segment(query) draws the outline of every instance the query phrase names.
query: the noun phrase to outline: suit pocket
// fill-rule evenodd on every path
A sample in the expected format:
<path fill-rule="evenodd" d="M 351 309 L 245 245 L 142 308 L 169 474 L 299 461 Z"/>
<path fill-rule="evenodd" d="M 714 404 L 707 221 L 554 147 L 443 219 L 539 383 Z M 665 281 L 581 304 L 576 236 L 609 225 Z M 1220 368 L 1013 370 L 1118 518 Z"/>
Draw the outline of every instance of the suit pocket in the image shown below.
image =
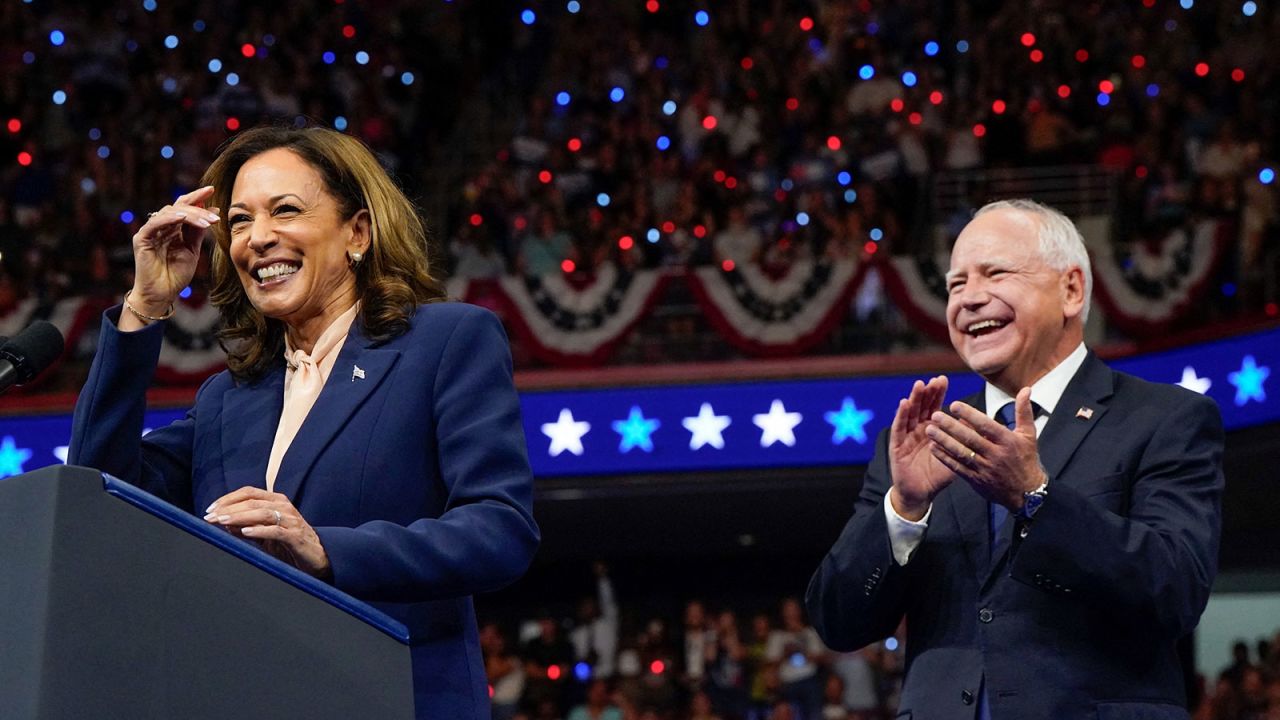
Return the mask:
<path fill-rule="evenodd" d="M 1108 702 L 1096 704 L 1098 720 L 1189 720 L 1189 715 L 1185 708 L 1173 704 L 1149 702 Z"/>
<path fill-rule="evenodd" d="M 1110 475 L 1094 478 L 1076 485 L 1076 490 L 1082 494 L 1091 502 L 1102 506 L 1113 513 L 1124 515 L 1128 512 L 1129 478 L 1128 473 L 1118 473 Z"/>

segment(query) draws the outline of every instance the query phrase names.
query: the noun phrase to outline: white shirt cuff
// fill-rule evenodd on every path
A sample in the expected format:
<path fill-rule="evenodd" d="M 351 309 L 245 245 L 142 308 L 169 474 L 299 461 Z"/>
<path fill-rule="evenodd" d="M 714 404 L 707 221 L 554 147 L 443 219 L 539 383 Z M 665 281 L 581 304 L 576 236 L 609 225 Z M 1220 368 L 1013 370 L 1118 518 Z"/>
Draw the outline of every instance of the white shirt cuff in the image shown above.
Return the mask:
<path fill-rule="evenodd" d="M 893 556 L 898 565 L 905 566 L 908 562 L 911 555 L 921 542 L 925 533 L 932 510 L 931 505 L 922 519 L 918 521 L 911 521 L 900 516 L 893 507 L 889 492 L 884 495 L 884 510 L 888 528 L 888 532 Z"/>

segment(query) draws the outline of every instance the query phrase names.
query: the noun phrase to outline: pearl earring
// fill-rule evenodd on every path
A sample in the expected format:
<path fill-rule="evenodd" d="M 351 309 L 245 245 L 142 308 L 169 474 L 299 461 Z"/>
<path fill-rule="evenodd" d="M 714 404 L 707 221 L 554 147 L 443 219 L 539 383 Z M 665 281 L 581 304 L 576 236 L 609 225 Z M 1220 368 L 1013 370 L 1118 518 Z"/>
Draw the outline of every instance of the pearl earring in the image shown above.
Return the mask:
<path fill-rule="evenodd" d="M 363 254 L 358 251 L 353 252 L 349 252 L 348 255 L 350 265 L 353 269 L 361 262 L 363 258 Z"/>

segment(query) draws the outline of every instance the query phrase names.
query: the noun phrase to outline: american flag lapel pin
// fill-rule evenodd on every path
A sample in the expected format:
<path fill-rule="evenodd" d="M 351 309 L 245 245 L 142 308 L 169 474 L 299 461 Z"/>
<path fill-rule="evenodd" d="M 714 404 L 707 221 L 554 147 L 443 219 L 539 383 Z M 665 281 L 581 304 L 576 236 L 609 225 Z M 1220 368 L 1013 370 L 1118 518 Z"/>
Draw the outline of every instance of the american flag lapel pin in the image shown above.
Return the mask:
<path fill-rule="evenodd" d="M 351 380 L 353 382 L 357 379 L 365 379 L 365 371 L 357 365 L 353 365 L 353 370 Z"/>
<path fill-rule="evenodd" d="M 1086 420 L 1090 420 L 1094 412 L 1092 408 L 1085 406 L 1081 406 L 1077 411 L 1075 417 Z"/>

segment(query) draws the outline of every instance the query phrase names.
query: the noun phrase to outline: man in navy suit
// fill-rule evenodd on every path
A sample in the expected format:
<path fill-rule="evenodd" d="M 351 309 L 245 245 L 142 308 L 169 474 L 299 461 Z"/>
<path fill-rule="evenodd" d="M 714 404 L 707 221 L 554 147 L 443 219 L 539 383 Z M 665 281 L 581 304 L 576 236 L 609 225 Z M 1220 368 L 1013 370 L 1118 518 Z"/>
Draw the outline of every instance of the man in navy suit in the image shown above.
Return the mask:
<path fill-rule="evenodd" d="M 1220 525 L 1223 435 L 1219 411 L 1212 401 L 1176 386 L 1154 384 L 1108 369 L 1082 343 L 1091 287 L 1089 260 L 1079 233 L 1065 215 L 1040 204 L 1016 199 L 981 208 L 954 244 L 949 273 L 947 319 L 952 343 L 965 363 L 987 381 L 984 391 L 943 408 L 947 378 L 916 382 L 879 442 L 850 521 L 811 579 L 806 605 L 824 642 L 844 651 L 890 636 L 905 617 L 907 666 L 898 717 L 931 720 L 935 718 L 1187 718 L 1184 681 L 1175 646 L 1199 621 L 1216 572 Z"/>

